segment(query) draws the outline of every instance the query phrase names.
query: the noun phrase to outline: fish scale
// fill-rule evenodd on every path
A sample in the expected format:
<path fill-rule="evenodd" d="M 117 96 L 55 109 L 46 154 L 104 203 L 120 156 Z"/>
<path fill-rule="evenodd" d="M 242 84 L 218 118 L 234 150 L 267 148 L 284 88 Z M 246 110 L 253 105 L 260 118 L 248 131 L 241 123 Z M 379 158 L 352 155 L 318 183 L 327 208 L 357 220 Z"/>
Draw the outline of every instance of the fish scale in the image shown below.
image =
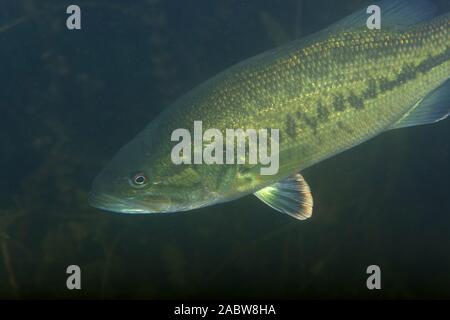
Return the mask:
<path fill-rule="evenodd" d="M 298 172 L 314 164 L 359 144 L 383 132 L 397 127 L 415 125 L 409 116 L 421 102 L 440 118 L 423 119 L 415 124 L 428 123 L 442 119 L 448 114 L 448 110 L 435 110 L 427 99 L 450 78 L 450 14 L 445 14 L 430 20 L 418 3 L 411 1 L 392 1 L 392 7 L 399 5 L 413 21 L 410 26 L 389 24 L 389 13 L 385 17 L 388 23 L 379 30 L 369 30 L 364 23 L 349 25 L 347 18 L 325 30 L 240 62 L 215 76 L 178 99 L 134 139 L 122 149 L 96 181 L 97 194 L 105 193 L 106 205 L 94 197 L 93 201 L 102 207 L 114 207 L 110 194 L 136 204 L 137 209 L 125 210 L 121 199 L 121 210 L 128 212 L 154 212 L 181 211 L 231 200 L 253 193 L 272 207 L 301 219 L 311 217 L 313 200 L 308 185 Z M 190 164 L 176 165 L 172 162 L 171 153 L 174 144 L 170 139 L 173 130 L 184 128 L 193 133 L 194 122 L 201 120 L 204 129 L 217 128 L 226 136 L 226 129 L 280 129 L 279 170 L 275 175 L 261 175 L 261 164 Z M 118 182 L 128 180 L 129 174 L 137 170 L 149 175 L 150 185 L 145 188 L 130 188 L 129 183 L 124 186 Z M 157 197 L 159 206 L 152 207 L 151 197 Z M 397 11 L 395 18 L 402 20 Z"/>
<path fill-rule="evenodd" d="M 404 33 L 388 31 L 370 31 L 366 29 L 335 36 L 308 47 L 298 49 L 291 53 L 291 45 L 285 58 L 280 52 L 267 54 L 266 60 L 270 60 L 271 54 L 280 60 L 274 63 L 269 61 L 247 70 L 245 64 L 238 65 L 235 69 L 241 69 L 233 79 L 222 82 L 226 89 L 214 91 L 225 96 L 216 100 L 226 102 L 226 95 L 241 97 L 237 92 L 250 91 L 257 92 L 262 103 L 256 105 L 252 99 L 234 100 L 242 103 L 235 107 L 249 106 L 252 111 L 245 117 L 230 104 L 219 106 L 227 109 L 224 119 L 229 113 L 237 122 L 217 121 L 217 115 L 209 122 L 212 127 L 277 128 L 281 129 L 281 136 L 287 137 L 280 146 L 282 154 L 284 150 L 300 150 L 309 149 L 313 154 L 300 153 L 298 156 L 304 159 L 303 164 L 295 164 L 300 169 L 323 159 L 326 154 L 333 155 L 342 148 L 350 147 L 378 133 L 394 122 L 421 97 L 448 77 L 449 63 L 449 20 L 447 15 L 429 24 L 417 27 L 413 30 Z M 414 76 L 396 80 L 402 74 L 403 66 L 412 69 L 416 68 Z M 327 120 L 322 119 L 319 115 L 319 105 L 330 114 Z M 356 102 L 352 105 L 351 93 L 363 106 L 355 107 Z M 201 110 L 199 116 L 206 123 L 208 118 Z M 420 68 L 421 63 L 430 61 L 429 68 Z M 335 104 L 336 99 L 342 101 L 341 111 Z M 336 128 L 337 122 L 347 129 Z M 326 147 L 325 142 L 332 139 L 331 145 Z M 352 53 L 355 60 L 349 61 L 348 57 Z M 377 90 L 376 94 L 370 94 L 371 90 Z M 298 120 L 297 113 L 304 115 Z M 277 80 L 275 84 L 269 78 Z M 204 104 L 203 108 L 211 108 Z M 329 59 L 330 51 L 333 58 Z M 376 89 L 371 88 L 370 82 Z"/>
<path fill-rule="evenodd" d="M 419 100 L 449 76 L 450 65 L 449 40 L 449 14 L 406 31 L 392 29 L 370 30 L 363 28 L 322 37 L 313 43 L 305 45 L 303 41 L 298 41 L 243 62 L 229 69 L 192 92 L 190 99 L 194 100 L 190 108 L 183 108 L 183 115 L 176 112 L 171 115 L 180 127 L 192 127 L 193 120 L 202 120 L 205 127 L 218 128 L 224 132 L 224 128 L 279 128 L 281 137 L 280 150 L 280 173 L 273 177 L 263 177 L 255 173 L 253 185 L 243 187 L 251 189 L 263 183 L 269 183 L 289 174 L 294 170 L 300 170 L 362 142 L 388 128 Z M 185 104 L 182 98 L 174 105 Z M 215 168 L 207 168 L 213 175 Z M 180 116 L 185 120 L 179 123 Z"/>

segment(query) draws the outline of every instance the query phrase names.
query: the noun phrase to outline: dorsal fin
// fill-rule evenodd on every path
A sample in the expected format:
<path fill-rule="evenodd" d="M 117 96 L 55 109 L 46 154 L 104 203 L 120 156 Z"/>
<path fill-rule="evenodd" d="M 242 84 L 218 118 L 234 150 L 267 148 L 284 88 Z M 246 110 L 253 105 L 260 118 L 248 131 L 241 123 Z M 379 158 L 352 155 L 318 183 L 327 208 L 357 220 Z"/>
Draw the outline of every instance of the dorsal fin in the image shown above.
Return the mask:
<path fill-rule="evenodd" d="M 260 190 L 254 193 L 258 198 L 268 205 L 276 210 L 289 215 L 297 219 L 303 220 L 312 216 L 313 200 L 310 188 L 305 179 L 299 174 L 295 174 L 295 175 Z"/>

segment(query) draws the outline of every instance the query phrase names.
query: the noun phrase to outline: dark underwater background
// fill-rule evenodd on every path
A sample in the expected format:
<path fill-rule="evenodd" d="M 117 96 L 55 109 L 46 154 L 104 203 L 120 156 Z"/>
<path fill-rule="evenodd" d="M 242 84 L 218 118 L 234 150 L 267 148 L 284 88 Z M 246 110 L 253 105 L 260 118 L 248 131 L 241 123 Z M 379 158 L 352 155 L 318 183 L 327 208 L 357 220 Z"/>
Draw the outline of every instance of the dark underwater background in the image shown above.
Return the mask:
<path fill-rule="evenodd" d="M 315 202 L 313 217 L 307 221 L 298 221 L 276 212 L 251 195 L 236 201 L 185 213 L 135 216 L 108 213 L 87 206 L 87 196 L 92 180 L 117 150 L 181 94 L 234 63 L 291 40 L 321 29 L 371 2 L 362 0 L 273 0 L 119 1 L 0 0 L 0 298 L 134 298 L 157 299 L 182 298 L 274 298 L 285 299 L 320 298 L 450 298 L 450 119 L 431 125 L 387 132 L 370 141 L 306 170 L 304 175 L 311 187 Z M 66 27 L 66 7 L 70 4 L 80 5 L 82 14 L 82 30 L 69 32 Z M 82 290 L 69 291 L 66 287 L 66 267 L 73 264 L 80 265 L 82 272 Z M 373 264 L 381 266 L 382 290 L 366 289 L 366 267 Z M 449 12 L 450 4 L 447 0 L 435 0 L 441 13 Z"/>

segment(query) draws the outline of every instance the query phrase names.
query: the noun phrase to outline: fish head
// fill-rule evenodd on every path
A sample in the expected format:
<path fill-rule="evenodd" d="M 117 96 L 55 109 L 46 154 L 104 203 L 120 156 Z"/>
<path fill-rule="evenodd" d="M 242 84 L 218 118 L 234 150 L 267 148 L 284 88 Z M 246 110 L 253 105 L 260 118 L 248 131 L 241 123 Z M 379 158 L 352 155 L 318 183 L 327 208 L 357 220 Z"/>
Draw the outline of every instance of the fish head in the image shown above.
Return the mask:
<path fill-rule="evenodd" d="M 113 212 L 135 214 L 144 213 L 159 213 L 185 211 L 205 206 L 216 202 L 215 193 L 208 190 L 203 183 L 199 173 L 190 166 L 178 165 L 173 164 L 170 158 L 170 151 L 158 138 L 146 142 L 145 137 L 149 134 L 141 134 L 122 148 L 95 179 L 89 197 L 90 206 Z"/>

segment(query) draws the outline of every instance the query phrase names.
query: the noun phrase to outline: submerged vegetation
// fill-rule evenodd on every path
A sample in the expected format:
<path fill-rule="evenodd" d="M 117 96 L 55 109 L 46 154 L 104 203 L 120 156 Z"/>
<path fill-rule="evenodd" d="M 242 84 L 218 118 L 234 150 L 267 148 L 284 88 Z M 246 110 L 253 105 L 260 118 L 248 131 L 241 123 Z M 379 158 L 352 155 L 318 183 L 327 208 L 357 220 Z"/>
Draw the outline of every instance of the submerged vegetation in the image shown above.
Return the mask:
<path fill-rule="evenodd" d="M 381 264 L 389 289 L 379 294 L 389 297 L 450 297 L 450 279 L 444 277 L 450 265 L 448 254 L 450 215 L 448 160 L 450 156 L 449 120 L 431 127 L 391 133 L 305 172 L 317 202 L 312 222 L 302 223 L 276 213 L 252 197 L 184 214 L 149 216 L 130 216 L 107 213 L 88 207 L 87 196 L 92 179 L 116 150 L 140 130 L 157 114 L 181 94 L 229 65 L 298 36 L 320 29 L 364 2 L 349 0 L 347 4 L 290 0 L 281 9 L 278 1 L 202 1 L 194 8 L 185 3 L 156 0 L 137 1 L 129 5 L 121 1 L 78 1 L 83 13 L 83 30 L 70 32 L 65 29 L 65 1 L 22 0 L 5 2 L 0 18 L 2 119 L 0 147 L 3 176 L 0 189 L 0 298 L 87 298 L 272 297 L 279 298 L 372 296 L 365 288 L 365 266 L 374 263 Z M 80 265 L 82 272 L 82 291 L 66 290 L 66 267 L 72 264 Z M 331 6 L 315 16 L 299 19 L 298 15 L 323 10 L 325 3 Z"/>

